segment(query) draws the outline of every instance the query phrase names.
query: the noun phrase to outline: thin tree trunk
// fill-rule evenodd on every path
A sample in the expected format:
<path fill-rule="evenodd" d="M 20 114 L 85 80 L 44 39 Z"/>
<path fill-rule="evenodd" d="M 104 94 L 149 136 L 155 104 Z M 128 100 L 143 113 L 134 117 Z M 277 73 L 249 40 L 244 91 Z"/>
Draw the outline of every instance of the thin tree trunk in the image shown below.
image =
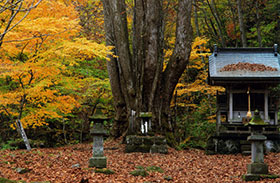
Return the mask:
<path fill-rule="evenodd" d="M 198 21 L 197 2 L 198 1 L 194 0 L 194 13 L 195 25 L 197 37 L 200 37 L 201 35 Z M 203 56 L 201 56 L 202 62 L 203 63 L 205 63 L 205 60 Z M 201 48 L 201 46 L 198 47 Z M 202 53 L 202 51 L 199 52 Z M 205 65 L 204 68 L 205 70 Z"/>
<path fill-rule="evenodd" d="M 209 19 L 208 20 L 208 16 L 205 10 L 203 8 L 200 10 L 202 10 L 204 15 L 204 19 L 205 23 L 208 28 L 208 30 L 213 30 L 211 31 L 212 37 L 216 38 L 217 42 L 218 41 L 217 36 L 218 38 L 218 34 L 213 22 L 211 21 L 213 20 Z M 209 26 L 208 21 L 209 20 L 210 24 Z"/>
<path fill-rule="evenodd" d="M 63 132 L 64 140 L 65 144 L 68 144 L 67 140 L 66 131 L 66 126 L 65 119 L 63 119 Z M 80 139 L 80 143 L 82 143 L 82 133 L 83 127 L 81 128 Z M 83 122 L 82 123 L 83 125 Z"/>
<path fill-rule="evenodd" d="M 226 45 L 223 33 L 222 28 L 221 22 L 215 7 L 214 1 L 212 0 L 210 5 L 209 0 L 206 0 L 212 14 L 217 24 L 217 27 L 219 35 L 221 41 L 222 47 L 226 47 Z"/>
<path fill-rule="evenodd" d="M 260 47 L 262 47 L 262 39 L 260 25 L 260 21 L 259 8 L 259 4 L 258 0 L 255 1 L 256 15 L 256 21 L 257 31 L 258 45 Z"/>
<path fill-rule="evenodd" d="M 236 24 L 236 17 L 235 12 L 233 7 L 233 3 L 232 5 L 231 0 L 228 0 L 228 6 L 230 7 L 232 16 L 232 20 L 234 27 L 234 35 L 236 36 L 237 35 Z M 235 40 L 235 47 L 237 47 L 238 46 L 237 37 Z"/>
<path fill-rule="evenodd" d="M 242 7 L 242 0 L 237 0 L 237 7 L 238 11 L 239 23 L 241 35 L 242 45 L 243 47 L 247 47 L 247 41 L 246 32 L 246 28 L 244 24 L 243 16 Z"/>
<path fill-rule="evenodd" d="M 195 23 L 196 33 L 197 37 L 200 37 L 201 36 L 199 28 L 198 17 L 197 2 L 197 0 L 194 0 L 194 17 Z"/>
<path fill-rule="evenodd" d="M 31 147 L 28 139 L 24 129 L 20 120 L 18 119 L 16 122 L 17 128 L 20 130 L 17 130 L 21 132 L 20 133 L 26 146 L 27 150 L 30 151 L 31 149 Z"/>

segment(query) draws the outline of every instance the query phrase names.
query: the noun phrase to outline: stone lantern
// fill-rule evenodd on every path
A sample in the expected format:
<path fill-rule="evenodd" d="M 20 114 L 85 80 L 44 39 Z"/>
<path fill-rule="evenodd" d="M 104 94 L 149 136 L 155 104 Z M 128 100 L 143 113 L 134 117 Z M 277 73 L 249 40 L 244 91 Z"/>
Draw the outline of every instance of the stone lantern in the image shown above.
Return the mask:
<path fill-rule="evenodd" d="M 104 168 L 106 168 L 107 164 L 107 159 L 104 155 L 103 138 L 103 136 L 107 136 L 107 132 L 104 128 L 104 121 L 108 120 L 110 118 L 108 118 L 102 113 L 100 108 L 97 108 L 95 114 L 89 118 L 90 122 L 93 123 L 93 127 L 90 131 L 90 132 L 93 136 L 93 157 L 90 158 L 89 163 L 89 167 Z"/>
<path fill-rule="evenodd" d="M 264 161 L 264 141 L 268 138 L 262 134 L 263 128 L 267 126 L 267 124 L 265 123 L 248 123 L 251 128 L 251 134 L 247 139 L 251 144 L 251 163 L 247 165 L 247 174 L 243 177 L 245 181 L 255 181 L 267 178 L 276 178 L 279 176 L 275 175 L 270 175 L 268 171 L 268 166 Z"/>
<path fill-rule="evenodd" d="M 267 164 L 264 163 L 264 141 L 268 138 L 262 134 L 262 128 L 266 126 L 267 125 L 249 125 L 251 126 L 252 134 L 247 139 L 250 143 L 251 141 L 251 164 L 248 165 L 247 170 L 249 174 L 267 174 L 268 172 L 268 168 Z"/>

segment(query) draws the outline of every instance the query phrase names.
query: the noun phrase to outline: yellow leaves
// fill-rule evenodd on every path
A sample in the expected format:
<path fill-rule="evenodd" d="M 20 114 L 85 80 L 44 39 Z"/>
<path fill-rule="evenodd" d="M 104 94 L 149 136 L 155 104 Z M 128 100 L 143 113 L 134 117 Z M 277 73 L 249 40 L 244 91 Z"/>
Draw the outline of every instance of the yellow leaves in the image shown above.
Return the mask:
<path fill-rule="evenodd" d="M 193 104 L 189 103 L 191 104 L 187 103 L 177 103 L 177 106 L 185 108 L 186 107 L 195 108 L 199 107 L 195 104 Z"/>
<path fill-rule="evenodd" d="M 76 11 L 72 0 L 43 0 L 37 8 L 32 10 L 26 18 L 14 29 L 6 35 L 4 43 L 0 49 L 0 80 L 5 80 L 8 76 L 15 85 L 7 90 L 0 91 L 0 113 L 9 113 L 12 118 L 18 118 L 20 112 L 22 112 L 22 121 L 24 128 L 30 127 L 35 128 L 38 126 L 47 125 L 47 121 L 51 119 L 59 120 L 80 106 L 78 100 L 83 97 L 73 94 L 78 90 L 87 90 L 86 97 L 99 97 L 101 94 L 109 99 L 111 97 L 110 93 L 109 80 L 93 79 L 79 79 L 71 69 L 80 64 L 85 60 L 100 59 L 107 59 L 108 54 L 114 56 L 111 52 L 112 47 L 106 47 L 105 44 L 100 44 L 82 37 L 77 38 L 80 32 L 81 28 L 79 24 L 79 13 Z M 92 1 L 92 7 L 96 5 L 101 6 L 100 1 Z M 88 3 L 88 1 L 80 0 L 73 0 L 77 3 Z M 17 20 L 21 19 L 24 15 L 18 14 Z M 20 111 L 22 101 L 24 101 L 23 111 Z M 34 0 L 26 0 L 28 4 Z M 102 14 L 102 9 L 100 9 L 98 14 Z M 0 34 L 4 28 L 0 27 Z M 100 21 L 101 27 L 104 22 Z"/>
<path fill-rule="evenodd" d="M 90 78 L 89 78 L 86 78 L 81 81 L 81 87 L 85 92 L 81 99 L 93 98 L 96 99 L 100 98 L 101 96 L 108 99 L 112 97 L 111 92 L 110 84 L 109 79 Z"/>
<path fill-rule="evenodd" d="M 0 106 L 6 106 L 11 104 L 15 104 L 15 105 L 19 104 L 20 101 L 21 93 L 16 92 L 2 93 L 1 91 L 0 96 Z"/>
<path fill-rule="evenodd" d="M 67 114 L 71 113 L 74 108 L 76 108 L 80 107 L 80 105 L 73 97 L 69 96 L 60 96 L 56 98 L 56 102 L 51 104 L 49 105 L 51 105 L 57 109 L 60 113 Z"/>
<path fill-rule="evenodd" d="M 36 62 L 30 61 L 26 61 L 25 63 L 19 62 L 11 64 L 6 67 L 10 70 L 5 75 L 1 75 L 2 79 L 9 75 L 11 77 L 12 81 L 18 83 L 18 87 L 12 91 L 0 92 L 0 106 L 4 106 L 7 111 L 2 109 L 1 112 L 11 115 L 16 118 L 18 117 L 21 104 L 23 98 L 25 98 L 25 102 L 22 121 L 24 128 L 29 127 L 34 128 L 38 126 L 47 125 L 46 120 L 56 118 L 63 118 L 62 114 L 67 114 L 71 112 L 75 107 L 79 107 L 78 103 L 73 97 L 69 96 L 61 96 L 59 91 L 53 87 L 60 84 L 63 79 L 63 76 L 60 71 L 57 67 L 58 66 L 47 60 L 42 59 Z"/>
<path fill-rule="evenodd" d="M 39 127 L 44 125 L 48 125 L 49 124 L 45 121 L 48 119 L 57 118 L 61 118 L 62 116 L 57 114 L 57 112 L 53 111 L 51 111 L 43 109 L 40 109 L 32 112 L 28 115 L 22 118 L 21 123 L 22 121 L 23 128 L 27 128 L 29 127 L 34 128 Z"/>
<path fill-rule="evenodd" d="M 192 49 L 190 57 L 190 61 L 192 64 L 192 61 L 201 57 L 206 57 L 210 55 L 209 52 L 210 50 L 205 47 L 205 45 L 207 42 L 207 40 L 203 38 L 198 37 L 197 36 L 192 44 Z"/>
<path fill-rule="evenodd" d="M 192 50 L 190 60 L 190 62 L 188 66 L 188 70 L 193 69 L 191 70 L 196 70 L 197 74 L 198 73 L 196 77 L 194 82 L 186 83 L 187 84 L 178 83 L 176 87 L 177 95 L 181 96 L 185 95 L 190 96 L 194 93 L 198 93 L 197 92 L 206 94 L 207 95 L 215 95 L 217 90 L 222 92 L 223 88 L 221 87 L 214 87 L 207 84 L 206 81 L 208 77 L 208 68 L 207 68 L 205 63 L 203 63 L 201 57 L 207 56 L 209 51 L 204 45 L 207 43 L 207 40 L 199 37 L 196 37 L 192 45 Z"/>
<path fill-rule="evenodd" d="M 223 87 L 212 86 L 208 85 L 207 81 L 208 77 L 208 62 L 207 58 L 209 50 L 205 46 L 208 40 L 201 38 L 197 37 L 194 41 L 192 45 L 192 50 L 188 66 L 186 71 L 181 79 L 177 85 L 175 90 L 174 95 L 176 95 L 176 105 L 181 108 L 185 108 L 188 112 L 199 116 L 200 119 L 210 122 L 216 122 L 215 107 L 215 101 L 213 96 L 216 96 L 217 91 L 221 92 L 225 91 Z"/>
<path fill-rule="evenodd" d="M 9 32 L 6 36 L 4 41 L 3 48 L 9 53 L 13 53 L 22 51 L 23 46 L 25 50 L 31 52 L 37 49 L 42 46 L 41 43 L 52 43 L 52 39 L 60 40 L 61 38 L 68 39 L 76 35 L 80 29 L 78 13 L 75 9 L 74 5 L 71 3 L 67 5 L 61 1 L 51 0 L 47 1 L 43 0 L 36 9 L 32 9 L 29 14 L 14 30 Z M 15 22 L 22 18 L 24 16 L 19 14 L 16 18 Z M 2 26 L 0 29 L 0 33 L 3 32 L 5 27 Z M 27 2 L 31 2 L 34 0 L 27 0 Z"/>
<path fill-rule="evenodd" d="M 74 56 L 78 58 L 83 59 L 89 60 L 94 58 L 97 57 L 103 59 L 108 59 L 107 56 L 109 54 L 113 55 L 111 51 L 112 47 L 108 47 L 103 44 L 99 44 L 90 40 L 88 40 L 85 38 L 77 38 L 72 41 L 63 41 L 61 47 L 60 45 L 57 49 L 56 54 L 63 57 L 72 57 Z"/>
<path fill-rule="evenodd" d="M 211 115 L 207 117 L 208 122 L 213 123 L 217 122 L 216 121 L 216 114 L 212 115 Z"/>
<path fill-rule="evenodd" d="M 207 44 L 207 42 L 208 40 L 204 38 L 198 37 L 196 37 L 192 45 L 192 49 L 195 50 L 201 51 L 205 51 L 209 52 L 210 50 L 205 48 L 205 47 L 199 49 L 199 47 L 201 47 L 206 44 Z"/>

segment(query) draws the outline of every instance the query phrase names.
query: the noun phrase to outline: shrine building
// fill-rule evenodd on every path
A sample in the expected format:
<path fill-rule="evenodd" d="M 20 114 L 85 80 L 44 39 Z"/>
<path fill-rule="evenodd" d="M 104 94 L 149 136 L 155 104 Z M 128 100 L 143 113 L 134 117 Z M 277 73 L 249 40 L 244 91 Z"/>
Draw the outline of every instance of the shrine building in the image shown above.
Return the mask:
<path fill-rule="evenodd" d="M 214 52 L 209 58 L 209 85 L 221 86 L 225 88 L 225 92 L 221 93 L 217 93 L 217 108 L 216 117 L 217 129 L 216 140 L 223 139 L 234 139 L 245 140 L 250 133 L 250 127 L 245 125 L 254 117 L 254 113 L 258 112 L 262 121 L 269 124 L 263 131 L 268 138 L 274 140 L 279 138 L 279 132 L 278 123 L 279 119 L 278 114 L 279 108 L 280 90 L 278 93 L 276 88 L 279 83 L 280 85 L 280 56 L 277 50 L 277 45 L 275 44 L 273 48 L 219 48 L 214 45 Z M 242 143 L 238 145 L 242 146 Z"/>

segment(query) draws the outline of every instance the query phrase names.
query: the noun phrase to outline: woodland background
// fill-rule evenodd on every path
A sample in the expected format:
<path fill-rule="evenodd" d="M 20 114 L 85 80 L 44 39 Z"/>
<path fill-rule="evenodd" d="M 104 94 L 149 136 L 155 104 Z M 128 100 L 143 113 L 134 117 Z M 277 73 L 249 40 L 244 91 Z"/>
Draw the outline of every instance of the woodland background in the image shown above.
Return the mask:
<path fill-rule="evenodd" d="M 90 125 L 88 119 L 94 112 L 97 104 L 104 106 L 104 114 L 112 119 L 105 124 L 106 128 L 111 131 L 115 114 L 111 90 L 106 66 L 108 54 L 114 56 L 111 51 L 112 47 L 105 46 L 105 39 L 103 9 L 102 2 L 98 0 L 44 0 L 40 1 L 26 0 L 17 2 L 17 7 L 8 7 L 5 1 L 0 1 L 0 121 L 0 143 L 2 149 L 11 148 L 16 148 L 21 139 L 15 128 L 15 121 L 20 118 L 33 147 L 41 146 L 50 147 L 68 144 L 79 143 L 91 140 L 89 133 Z M 220 47 L 271 47 L 276 43 L 280 43 L 280 2 L 276 0 L 193 0 L 192 22 L 193 30 L 192 50 L 189 62 L 185 71 L 176 87 L 171 103 L 170 119 L 175 124 L 173 129 L 175 146 L 180 149 L 189 147 L 204 148 L 208 138 L 215 130 L 215 95 L 217 91 L 223 92 L 223 88 L 215 87 L 207 85 L 208 69 L 208 57 L 215 43 Z M 175 44 L 175 23 L 178 0 L 163 0 L 163 10 L 169 13 L 166 18 L 164 46 L 164 66 L 168 62 Z M 133 15 L 128 13 L 127 19 L 128 29 L 132 29 Z M 126 0 L 127 6 L 127 12 L 132 12 L 133 0 Z M 17 13 L 16 8 L 21 9 Z"/>

